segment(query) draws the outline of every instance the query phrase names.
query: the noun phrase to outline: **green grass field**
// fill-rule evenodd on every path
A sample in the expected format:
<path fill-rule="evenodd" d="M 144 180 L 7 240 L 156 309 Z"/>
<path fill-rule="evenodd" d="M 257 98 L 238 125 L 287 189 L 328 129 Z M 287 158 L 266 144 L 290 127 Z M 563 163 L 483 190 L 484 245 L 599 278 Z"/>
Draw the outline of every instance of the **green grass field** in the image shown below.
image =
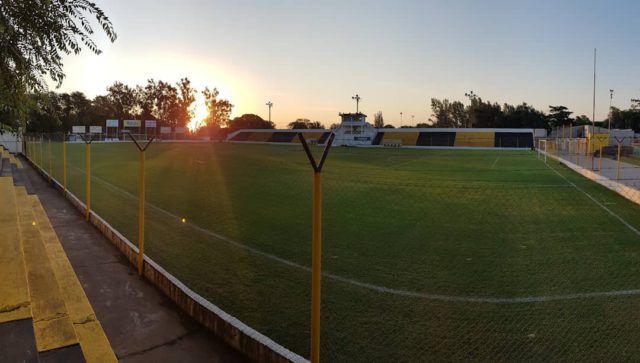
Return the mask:
<path fill-rule="evenodd" d="M 407 361 L 528 361 L 637 360 L 640 355 L 640 239 L 640 207 L 557 164 L 540 162 L 533 151 L 495 151 L 333 148 L 323 172 L 323 247 L 322 354 L 324 361 L 372 362 Z M 311 170 L 300 146 L 279 146 L 197 143 L 157 143 L 147 152 L 147 252 L 152 258 L 202 296 L 285 347 L 305 357 L 309 354 Z M 92 145 L 92 209 L 135 243 L 137 234 L 137 149 L 130 143 Z M 84 201 L 84 144 L 68 144 L 68 180 L 70 191 Z M 60 144 L 52 144 L 54 178 L 62 180 Z M 41 159 L 37 144 L 31 151 L 33 159 Z M 48 160 L 46 146 L 42 151 L 44 161 Z"/>

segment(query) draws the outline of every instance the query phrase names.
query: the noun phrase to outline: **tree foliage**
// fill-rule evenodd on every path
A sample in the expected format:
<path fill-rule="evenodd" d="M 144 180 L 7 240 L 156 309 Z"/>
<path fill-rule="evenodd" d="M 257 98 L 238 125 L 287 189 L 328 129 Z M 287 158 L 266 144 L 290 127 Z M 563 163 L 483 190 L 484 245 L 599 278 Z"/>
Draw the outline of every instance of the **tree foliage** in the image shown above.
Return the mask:
<path fill-rule="evenodd" d="M 116 38 L 116 34 L 110 21 L 103 11 L 90 1 L 84 0 L 46 0 L 1 0 L 0 5 L 0 120 L 12 128 L 24 123 L 32 99 L 27 93 L 47 91 L 45 77 L 49 77 L 60 86 L 64 77 L 62 58 L 64 54 L 79 54 L 84 46 L 96 54 L 101 54 L 100 50 L 92 39 L 94 32 L 90 19 L 94 18 L 112 43 Z"/>
<path fill-rule="evenodd" d="M 216 87 L 211 90 L 209 88 L 205 88 L 202 93 L 205 99 L 205 104 L 207 108 L 208 114 L 204 121 L 206 125 L 215 128 L 220 128 L 228 125 L 231 112 L 234 106 L 227 100 L 219 98 L 219 92 Z"/>
<path fill-rule="evenodd" d="M 549 109 L 548 119 L 550 127 L 560 127 L 563 125 L 570 125 L 574 122 L 570 115 L 574 112 L 569 111 L 567 107 L 563 106 L 551 106 L 550 104 Z"/>
<path fill-rule="evenodd" d="M 383 111 L 379 111 L 374 114 L 374 127 L 377 128 L 383 128 L 384 126 L 384 118 L 382 112 Z"/>
<path fill-rule="evenodd" d="M 254 114 L 243 114 L 241 117 L 237 117 L 230 121 L 228 125 L 230 129 L 234 130 L 241 129 L 275 129 L 275 124 L 271 121 L 267 121 L 263 119 L 259 116 Z"/>
<path fill-rule="evenodd" d="M 317 121 L 311 121 L 308 119 L 304 118 L 300 118 L 288 124 L 288 128 L 291 129 L 324 129 L 325 127 L 321 122 Z"/>
<path fill-rule="evenodd" d="M 89 99 L 81 92 L 66 93 L 40 92 L 30 94 L 29 99 L 30 105 L 28 131 L 58 131 L 69 132 L 72 125 L 104 125 L 105 119 L 116 119 L 121 120 L 130 119 L 157 120 L 163 126 L 184 127 L 194 118 L 193 106 L 197 90 L 191 86 L 189 78 L 183 78 L 174 85 L 167 82 L 149 79 L 144 86 L 140 85 L 133 87 L 119 82 L 115 82 L 107 88 L 107 94 L 96 96 L 93 100 Z M 229 118 L 232 106 L 229 101 L 217 99 L 218 91 L 206 88 L 203 92 L 207 108 L 215 107 L 215 118 L 224 126 Z M 207 118 L 211 119 L 211 112 Z"/>
<path fill-rule="evenodd" d="M 450 102 L 448 99 L 440 100 L 432 97 L 431 102 L 431 106 L 433 117 L 429 120 L 437 127 L 464 127 L 467 123 L 468 117 L 463 104 L 459 101 Z"/>

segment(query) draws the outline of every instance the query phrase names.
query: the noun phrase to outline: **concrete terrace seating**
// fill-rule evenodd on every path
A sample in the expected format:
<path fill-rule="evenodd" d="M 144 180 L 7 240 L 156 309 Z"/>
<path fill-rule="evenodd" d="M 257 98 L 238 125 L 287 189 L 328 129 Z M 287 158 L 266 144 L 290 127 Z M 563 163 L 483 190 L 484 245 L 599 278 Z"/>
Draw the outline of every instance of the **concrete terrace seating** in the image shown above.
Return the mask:
<path fill-rule="evenodd" d="M 51 224 L 37 196 L 29 195 L 24 186 L 15 186 L 11 176 L 0 176 L 0 361 L 45 361 L 50 360 L 72 362 L 116 362 L 117 359 Z"/>
<path fill-rule="evenodd" d="M 5 147 L 0 146 L 0 158 L 4 158 L 9 159 L 11 164 L 16 166 L 18 168 L 22 170 L 23 166 L 20 160 L 16 158 L 13 154 L 12 154 L 7 150 L 3 148 Z"/>

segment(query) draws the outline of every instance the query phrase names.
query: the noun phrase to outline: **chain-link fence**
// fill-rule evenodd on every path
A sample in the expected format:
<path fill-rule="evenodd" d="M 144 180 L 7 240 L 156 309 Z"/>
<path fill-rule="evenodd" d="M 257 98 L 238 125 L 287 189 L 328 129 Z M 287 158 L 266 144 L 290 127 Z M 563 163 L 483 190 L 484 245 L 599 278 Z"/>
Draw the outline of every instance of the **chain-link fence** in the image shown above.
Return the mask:
<path fill-rule="evenodd" d="M 639 359 L 640 313 L 640 206 L 571 170 L 572 165 L 599 175 L 618 161 L 604 149 L 603 158 L 615 163 L 599 165 L 599 146 L 580 140 L 537 139 L 538 150 L 427 150 L 396 148 L 332 148 L 322 174 L 322 263 L 321 360 L 331 362 L 446 361 L 622 361 Z M 153 142 L 144 152 L 145 188 L 145 253 L 201 296 L 288 349 L 305 357 L 310 356 L 312 170 L 300 145 Z M 136 245 L 138 239 L 138 213 L 140 150 L 133 142 L 93 142 L 90 147 L 91 208 Z M 68 191 L 84 201 L 86 197 L 87 146 L 81 141 L 63 143 L 60 135 L 31 135 L 26 138 L 26 153 L 30 160 L 62 184 L 66 169 Z M 622 183 L 631 178 L 625 170 L 617 180 Z M 318 155 L 323 147 L 310 147 Z"/>

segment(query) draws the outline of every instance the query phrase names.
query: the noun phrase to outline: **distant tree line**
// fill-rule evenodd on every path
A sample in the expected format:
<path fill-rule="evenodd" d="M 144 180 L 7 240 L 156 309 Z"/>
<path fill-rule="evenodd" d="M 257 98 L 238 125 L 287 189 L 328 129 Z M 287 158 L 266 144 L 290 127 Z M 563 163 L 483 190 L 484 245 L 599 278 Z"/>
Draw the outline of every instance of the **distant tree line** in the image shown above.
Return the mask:
<path fill-rule="evenodd" d="M 518 105 L 503 104 L 502 106 L 494 102 L 485 101 L 475 95 L 471 99 L 470 104 L 466 106 L 460 101 L 439 100 L 435 98 L 431 98 L 431 110 L 433 115 L 429 120 L 429 124 L 420 126 L 441 127 L 463 127 L 486 128 L 538 128 L 549 129 L 553 127 L 564 125 L 577 125 L 590 123 L 589 118 L 583 115 L 571 119 L 572 112 L 565 106 L 550 106 L 547 114 L 526 103 Z"/>
<path fill-rule="evenodd" d="M 586 125 L 591 124 L 591 119 L 585 115 L 580 115 L 574 118 L 571 111 L 565 106 L 559 105 L 555 106 L 551 105 L 546 113 L 536 109 L 526 103 L 514 106 L 506 103 L 501 106 L 497 103 L 485 101 L 474 95 L 469 105 L 465 106 L 459 101 L 450 102 L 446 99 L 442 100 L 431 98 L 431 108 L 432 116 L 427 123 L 419 123 L 415 127 L 464 127 L 487 128 L 540 128 L 549 129 L 564 126 Z M 612 128 L 625 128 L 640 131 L 640 100 L 633 99 L 630 109 L 622 110 L 613 107 L 610 115 Z M 596 125 L 608 128 L 609 118 L 600 122 L 596 121 Z"/>
<path fill-rule="evenodd" d="M 106 89 L 106 94 L 96 96 L 92 99 L 87 98 L 82 92 L 63 93 L 49 92 L 29 93 L 30 106 L 28 109 L 26 126 L 27 132 L 70 132 L 72 125 L 104 125 L 106 119 L 124 120 L 128 119 L 157 120 L 161 126 L 184 127 L 194 118 L 194 103 L 197 92 L 187 77 L 174 84 L 149 79 L 145 85 L 130 86 L 119 82 L 114 83 Z M 211 89 L 207 87 L 202 92 L 208 112 L 206 117 L 203 121 L 208 127 L 227 127 L 233 106 L 228 100 L 221 99 L 216 88 Z"/>

